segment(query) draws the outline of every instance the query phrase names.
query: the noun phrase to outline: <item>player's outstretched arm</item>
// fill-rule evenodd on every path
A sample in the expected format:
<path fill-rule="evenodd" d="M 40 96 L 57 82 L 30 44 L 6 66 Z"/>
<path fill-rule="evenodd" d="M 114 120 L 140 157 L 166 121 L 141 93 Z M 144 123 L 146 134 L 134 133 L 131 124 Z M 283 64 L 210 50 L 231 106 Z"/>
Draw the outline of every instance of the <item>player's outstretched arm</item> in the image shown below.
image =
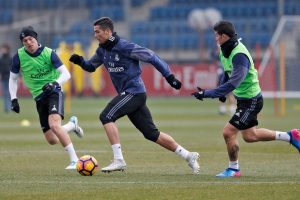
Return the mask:
<path fill-rule="evenodd" d="M 72 54 L 69 60 L 71 62 L 80 66 L 83 64 L 84 60 L 85 59 L 81 56 L 77 54 Z"/>
<path fill-rule="evenodd" d="M 89 60 L 87 61 L 86 62 L 82 56 L 75 54 L 74 54 L 70 57 L 69 61 L 80 66 L 83 70 L 90 72 L 94 72 L 96 69 L 98 67 L 104 62 L 100 61 L 96 55 L 92 56 L 93 57 Z M 95 66 L 92 64 L 90 63 L 94 63 L 95 65 Z M 95 67 L 96 65 L 97 67 Z"/>
<path fill-rule="evenodd" d="M 20 111 L 20 108 L 17 97 L 18 81 L 18 74 L 11 72 L 10 71 L 9 86 L 9 90 L 11 98 L 11 110 L 17 113 L 21 112 Z"/>

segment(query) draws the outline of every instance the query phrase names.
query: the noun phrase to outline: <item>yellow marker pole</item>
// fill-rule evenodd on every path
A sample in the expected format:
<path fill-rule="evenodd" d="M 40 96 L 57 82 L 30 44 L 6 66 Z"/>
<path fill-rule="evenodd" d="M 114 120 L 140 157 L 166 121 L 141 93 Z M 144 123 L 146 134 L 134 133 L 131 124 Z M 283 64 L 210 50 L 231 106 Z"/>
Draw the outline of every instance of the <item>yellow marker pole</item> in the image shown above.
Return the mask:
<path fill-rule="evenodd" d="M 286 113 L 286 107 L 285 94 L 284 96 L 285 90 L 285 86 L 286 88 L 285 81 L 285 62 L 285 45 L 284 41 L 280 41 L 280 74 L 280 96 L 281 100 L 280 109 L 280 113 L 283 117 Z"/>

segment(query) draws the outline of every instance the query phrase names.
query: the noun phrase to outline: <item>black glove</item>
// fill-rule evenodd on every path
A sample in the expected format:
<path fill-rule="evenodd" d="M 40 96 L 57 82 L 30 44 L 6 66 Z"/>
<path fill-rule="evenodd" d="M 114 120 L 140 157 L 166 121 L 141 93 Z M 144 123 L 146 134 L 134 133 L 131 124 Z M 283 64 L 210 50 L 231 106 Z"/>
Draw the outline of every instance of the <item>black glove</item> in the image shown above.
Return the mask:
<path fill-rule="evenodd" d="M 84 60 L 82 56 L 75 54 L 73 54 L 69 59 L 69 61 L 75 64 L 80 65 L 82 64 L 83 60 Z"/>
<path fill-rule="evenodd" d="M 51 93 L 54 92 L 61 91 L 61 86 L 56 81 L 54 82 L 48 83 L 44 85 L 42 89 L 44 93 L 45 95 L 46 93 L 46 95 Z"/>
<path fill-rule="evenodd" d="M 17 99 L 13 99 L 11 102 L 11 110 L 17 113 L 21 112 L 20 111 L 20 107 Z"/>
<path fill-rule="evenodd" d="M 181 83 L 178 79 L 177 80 L 173 74 L 171 74 L 167 77 L 166 78 L 167 81 L 171 86 L 172 87 L 178 90 L 180 89 L 182 84 Z"/>
<path fill-rule="evenodd" d="M 192 95 L 197 99 L 203 101 L 204 95 L 205 90 L 204 90 L 199 87 L 197 87 L 198 91 L 191 94 Z"/>
<path fill-rule="evenodd" d="M 220 97 L 219 96 L 219 101 L 223 103 L 227 102 L 226 101 L 226 97 L 224 96 Z"/>

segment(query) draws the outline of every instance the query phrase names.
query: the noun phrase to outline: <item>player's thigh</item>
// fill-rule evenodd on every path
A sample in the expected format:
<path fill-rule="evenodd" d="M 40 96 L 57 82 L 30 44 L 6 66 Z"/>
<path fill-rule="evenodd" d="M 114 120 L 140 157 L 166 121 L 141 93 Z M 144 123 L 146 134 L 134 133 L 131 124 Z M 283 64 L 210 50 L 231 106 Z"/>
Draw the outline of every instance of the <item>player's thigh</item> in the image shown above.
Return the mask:
<path fill-rule="evenodd" d="M 158 133 L 158 130 L 153 121 L 151 113 L 149 109 L 146 105 L 145 105 L 141 107 L 136 111 L 128 115 L 128 116 L 130 120 L 135 126 L 139 131 L 143 133 L 146 138 L 147 136 L 147 135 L 155 133 L 155 134 Z"/>
<path fill-rule="evenodd" d="M 50 129 L 48 121 L 48 101 L 46 100 L 39 100 L 41 101 L 36 101 L 36 106 L 39 117 L 40 125 L 43 132 L 44 133 L 45 133 Z"/>
<path fill-rule="evenodd" d="M 243 136 L 244 141 L 249 142 L 256 142 L 258 137 L 257 138 L 256 132 L 256 128 L 255 126 L 244 130 L 241 130 L 242 138 Z"/>
<path fill-rule="evenodd" d="M 48 115 L 55 114 L 57 114 L 61 116 L 61 119 L 64 119 L 64 94 L 61 92 L 52 92 L 48 97 Z"/>
<path fill-rule="evenodd" d="M 136 94 L 126 93 L 123 95 L 119 95 L 112 99 L 105 108 L 100 115 L 100 118 L 102 122 L 107 120 L 114 121 L 124 116 L 134 112 L 144 105 L 146 101 L 146 96 L 143 92 L 143 94 Z"/>
<path fill-rule="evenodd" d="M 257 114 L 262 110 L 263 106 L 263 97 L 253 99 L 249 100 L 238 100 L 237 103 L 237 108 L 235 113 L 231 119 L 230 119 L 229 123 L 235 127 L 240 130 L 245 130 L 258 125 Z"/>
<path fill-rule="evenodd" d="M 54 114 L 50 114 L 48 117 L 49 126 L 52 127 L 57 126 L 61 126 L 61 122 L 62 120 L 61 115 L 60 115 L 56 113 Z"/>
<path fill-rule="evenodd" d="M 61 118 L 62 120 L 64 116 L 64 112 L 63 101 L 64 99 L 62 91 L 58 93 L 53 93 L 45 98 L 36 102 L 36 106 L 39 117 L 41 128 L 44 133 L 50 129 L 49 122 L 49 115 L 59 115 L 61 121 Z"/>

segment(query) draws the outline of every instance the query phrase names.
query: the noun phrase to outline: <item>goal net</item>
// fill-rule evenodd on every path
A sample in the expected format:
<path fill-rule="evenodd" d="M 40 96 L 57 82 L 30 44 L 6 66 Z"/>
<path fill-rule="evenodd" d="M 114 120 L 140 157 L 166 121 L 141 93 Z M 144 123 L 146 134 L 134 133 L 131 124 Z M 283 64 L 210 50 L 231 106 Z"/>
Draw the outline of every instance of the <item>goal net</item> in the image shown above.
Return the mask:
<path fill-rule="evenodd" d="M 269 46 L 264 55 L 260 66 L 258 71 L 259 73 L 260 82 L 264 96 L 274 98 L 300 98 L 300 16 L 282 16 L 273 35 Z"/>

